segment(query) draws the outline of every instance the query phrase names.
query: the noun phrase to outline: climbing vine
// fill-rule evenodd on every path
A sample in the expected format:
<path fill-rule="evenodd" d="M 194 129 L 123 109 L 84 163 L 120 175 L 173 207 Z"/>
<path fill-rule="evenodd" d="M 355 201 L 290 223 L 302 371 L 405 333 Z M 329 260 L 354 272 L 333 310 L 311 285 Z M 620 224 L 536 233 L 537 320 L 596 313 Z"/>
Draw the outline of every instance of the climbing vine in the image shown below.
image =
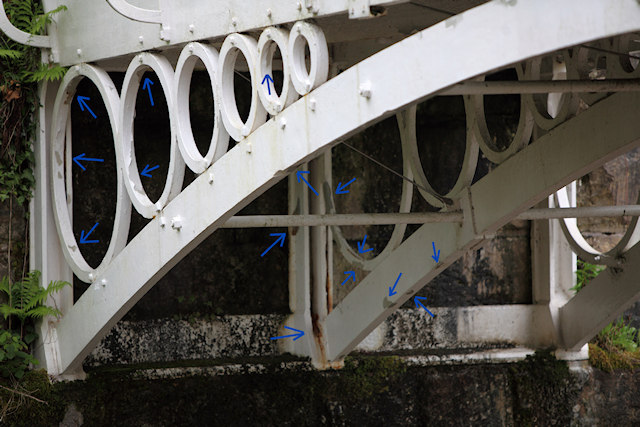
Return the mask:
<path fill-rule="evenodd" d="M 43 62 L 41 50 L 37 48 L 20 44 L 0 33 L 0 202 L 8 202 L 9 220 L 7 262 L 9 280 L 26 276 L 28 205 L 35 182 L 33 173 L 34 157 L 31 145 L 35 135 L 36 127 L 35 114 L 39 105 L 37 94 L 38 83 L 45 80 L 54 80 L 62 78 L 66 70 L 62 67 Z M 4 7 L 8 17 L 14 26 L 31 34 L 42 34 L 54 14 L 67 9 L 62 6 L 44 14 L 41 5 L 37 0 L 4 0 Z M 12 240 L 12 221 L 18 208 L 24 218 L 24 241 L 13 247 Z M 20 252 L 21 260 L 12 262 L 11 250 Z M 18 274 L 10 274 L 13 265 Z"/>

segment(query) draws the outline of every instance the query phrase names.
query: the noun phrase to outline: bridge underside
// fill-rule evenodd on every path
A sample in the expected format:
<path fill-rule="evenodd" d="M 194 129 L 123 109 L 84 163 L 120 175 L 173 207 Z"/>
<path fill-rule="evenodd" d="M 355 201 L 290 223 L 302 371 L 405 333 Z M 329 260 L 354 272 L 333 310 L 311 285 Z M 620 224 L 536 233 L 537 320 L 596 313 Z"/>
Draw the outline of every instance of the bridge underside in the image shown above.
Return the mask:
<path fill-rule="evenodd" d="M 495 1 L 477 6 L 472 2 L 448 13 L 419 1 L 255 1 L 255 8 L 228 0 L 227 13 L 218 15 L 206 1 L 159 2 L 160 10 L 135 8 L 123 0 L 86 3 L 77 0 L 51 25 L 44 49 L 52 60 L 71 67 L 62 82 L 41 85 L 40 134 L 35 144 L 37 189 L 32 207 L 32 268 L 42 270 L 44 280 L 77 278 L 91 285 L 76 302 L 70 290 L 54 297 L 64 316 L 41 323 L 38 357 L 50 373 L 63 377 L 78 375 L 83 360 L 124 315 L 179 261 L 220 227 L 287 226 L 290 314 L 278 334 L 286 335 L 291 327 L 305 333 L 299 340 L 278 340 L 280 351 L 310 357 L 317 368 L 335 367 L 388 317 L 466 253 L 485 244 L 502 227 L 516 219 L 532 219 L 533 303 L 520 305 L 461 307 L 457 312 L 457 341 L 492 342 L 577 352 L 604 326 L 640 297 L 637 276 L 640 234 L 633 219 L 620 243 L 609 253 L 597 253 L 579 234 L 573 213 L 559 210 L 575 206 L 575 180 L 640 144 L 640 68 L 630 49 L 640 32 L 640 4 L 633 0 L 608 3 L 597 1 Z M 97 87 L 109 118 L 117 160 L 117 195 L 113 231 L 103 259 L 95 269 L 86 262 L 74 233 L 70 108 L 83 78 Z M 389 208 L 390 215 L 340 215 L 336 210 L 337 187 L 332 176 L 332 148 L 376 123 L 395 115 L 400 135 L 403 163 L 400 207 Z M 439 194 L 426 176 L 417 147 L 417 104 L 437 96 L 463 96 L 466 119 L 465 155 L 457 178 L 447 194 Z M 155 202 L 146 194 L 136 162 L 133 123 L 144 71 L 154 71 L 167 101 L 171 132 L 169 172 L 161 194 Z M 189 87 L 195 66 L 208 72 L 215 105 L 214 131 L 208 153 L 203 156 L 195 145 L 189 115 Z M 484 97 L 495 94 L 520 94 L 520 118 L 507 146 L 497 147 L 486 123 Z M 374 258 L 349 246 L 340 225 L 396 224 L 387 244 Z M 278 182 L 289 179 L 288 216 L 233 216 Z M 350 264 L 366 274 L 340 301 L 335 301 L 333 244 Z M 609 268 L 578 294 L 572 294 L 575 254 L 588 261 L 605 265 Z M 244 71 L 251 83 L 251 104 L 245 119 L 238 112 L 233 75 Z M 132 207 L 150 222 L 127 243 Z M 474 182 L 480 153 L 496 166 Z M 272 92 L 263 78 L 277 71 L 282 74 L 281 90 Z M 518 77 L 510 81 L 484 81 L 486 76 L 507 69 Z M 415 191 L 429 206 L 429 212 L 410 212 Z M 110 41 L 99 35 L 116 24 L 123 26 Z M 120 91 L 107 72 L 125 72 Z M 186 166 L 197 176 L 191 184 L 182 189 Z M 406 238 L 407 223 L 422 225 Z M 441 309 L 429 307 L 437 323 Z M 595 208 L 585 214 L 601 215 Z"/>

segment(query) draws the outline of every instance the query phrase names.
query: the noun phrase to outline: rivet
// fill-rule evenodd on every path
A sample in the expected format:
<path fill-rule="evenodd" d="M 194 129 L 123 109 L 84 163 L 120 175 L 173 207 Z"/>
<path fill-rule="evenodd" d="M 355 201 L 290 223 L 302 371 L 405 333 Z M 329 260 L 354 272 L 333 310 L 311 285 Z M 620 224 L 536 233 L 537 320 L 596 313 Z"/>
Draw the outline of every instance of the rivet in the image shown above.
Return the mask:
<path fill-rule="evenodd" d="M 371 92 L 370 85 L 368 84 L 362 84 L 359 89 L 359 94 L 365 98 L 369 99 L 371 96 Z"/>
<path fill-rule="evenodd" d="M 213 173 L 209 173 L 209 184 L 213 184 L 214 180 L 214 176 Z"/>
<path fill-rule="evenodd" d="M 238 22 L 237 23 L 237 19 L 238 18 L 234 17 L 232 19 L 232 24 L 234 27 L 237 26 Z"/>
<path fill-rule="evenodd" d="M 271 34 L 269 33 L 267 33 L 266 36 L 267 40 L 271 40 L 272 38 Z"/>
<path fill-rule="evenodd" d="M 82 55 L 82 51 L 81 49 L 77 49 L 76 54 L 77 52 L 77 56 L 81 56 Z"/>
<path fill-rule="evenodd" d="M 144 40 L 144 37 L 143 36 L 139 36 L 138 39 L 139 44 L 143 44 Z"/>
<path fill-rule="evenodd" d="M 94 282 L 96 278 L 94 274 L 95 273 L 89 273 L 88 277 L 89 279 L 89 281 Z"/>
<path fill-rule="evenodd" d="M 594 259 L 597 263 L 598 260 L 599 262 L 601 258 L 600 255 L 598 255 L 594 257 Z"/>
<path fill-rule="evenodd" d="M 266 12 L 267 17 L 271 17 L 272 16 L 272 12 L 271 9 L 267 9 Z"/>
<path fill-rule="evenodd" d="M 243 136 L 248 136 L 250 132 L 250 130 L 248 126 L 244 125 L 241 130 L 242 137 Z"/>
<path fill-rule="evenodd" d="M 103 286 L 101 287 L 106 287 L 107 283 L 107 280 L 103 278 L 100 282 L 100 284 Z"/>
<path fill-rule="evenodd" d="M 316 110 L 316 100 L 314 99 L 310 99 L 309 102 L 309 106 L 312 112 Z"/>
<path fill-rule="evenodd" d="M 189 32 L 193 33 L 195 29 L 195 28 L 194 24 L 191 24 L 188 26 Z"/>
<path fill-rule="evenodd" d="M 194 48 L 193 44 L 189 44 L 188 47 L 189 52 L 192 53 L 193 53 L 194 49 Z"/>
<path fill-rule="evenodd" d="M 302 7 L 301 3 L 299 2 L 297 2 L 296 5 L 297 10 L 300 11 L 301 11 Z"/>
<path fill-rule="evenodd" d="M 251 142 L 247 142 L 246 148 L 246 152 L 250 154 L 252 153 L 252 146 Z"/>
<path fill-rule="evenodd" d="M 171 226 L 174 230 L 179 231 L 182 227 L 182 218 L 179 216 L 175 216 L 177 217 L 172 218 L 171 222 Z"/>
<path fill-rule="evenodd" d="M 280 126 L 281 129 L 285 129 L 286 125 L 286 119 L 283 117 L 281 117 L 279 122 Z"/>
<path fill-rule="evenodd" d="M 305 87 L 307 91 L 311 91 L 312 87 L 312 85 L 310 81 L 310 80 L 307 79 L 305 83 Z"/>

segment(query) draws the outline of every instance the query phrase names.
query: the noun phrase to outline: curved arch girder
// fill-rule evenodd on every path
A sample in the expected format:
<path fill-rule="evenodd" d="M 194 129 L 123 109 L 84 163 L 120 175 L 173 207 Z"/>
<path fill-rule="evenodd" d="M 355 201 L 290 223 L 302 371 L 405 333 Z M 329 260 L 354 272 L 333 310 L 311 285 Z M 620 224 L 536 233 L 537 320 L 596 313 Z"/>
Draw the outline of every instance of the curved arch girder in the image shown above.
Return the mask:
<path fill-rule="evenodd" d="M 597 0 L 573 0 L 560 3 L 547 0 L 512 2 L 494 1 L 451 18 L 416 34 L 370 57 L 319 87 L 255 131 L 214 164 L 179 195 L 117 256 L 97 281 L 106 285 L 90 287 L 60 322 L 57 329 L 58 373 L 75 368 L 108 331 L 167 271 L 229 218 L 303 162 L 371 123 L 456 83 L 507 65 L 565 47 L 640 29 L 640 5 L 634 0 L 620 0 L 614 4 Z M 178 231 L 169 226 L 172 218 L 180 218 L 183 227 Z M 363 84 L 369 89 L 370 98 L 358 95 Z M 137 256 L 145 252 L 143 261 Z M 333 355 L 342 354 L 331 349 Z"/>

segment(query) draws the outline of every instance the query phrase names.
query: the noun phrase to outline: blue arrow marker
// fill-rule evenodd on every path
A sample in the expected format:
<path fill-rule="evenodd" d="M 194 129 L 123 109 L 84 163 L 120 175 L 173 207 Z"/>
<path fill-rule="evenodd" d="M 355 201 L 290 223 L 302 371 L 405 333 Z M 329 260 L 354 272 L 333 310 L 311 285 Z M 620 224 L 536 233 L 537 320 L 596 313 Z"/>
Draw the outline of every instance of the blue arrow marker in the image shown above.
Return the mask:
<path fill-rule="evenodd" d="M 92 158 L 88 158 L 84 157 L 86 153 L 83 153 L 79 155 L 74 157 L 73 160 L 84 172 L 86 169 L 80 162 L 80 160 L 89 161 L 100 162 L 104 162 L 104 160 L 102 159 Z"/>
<path fill-rule="evenodd" d="M 394 295 L 398 293 L 395 290 L 398 282 L 402 274 L 403 273 L 400 273 L 394 284 L 393 288 L 389 287 L 389 296 L 393 296 Z"/>
<path fill-rule="evenodd" d="M 270 89 L 270 81 L 272 85 L 274 82 L 272 78 L 272 77 L 268 74 L 267 73 L 263 79 L 261 84 L 264 84 L 266 80 L 267 84 L 268 92 L 269 96 L 271 94 Z M 275 90 L 275 86 L 274 84 L 274 88 Z"/>
<path fill-rule="evenodd" d="M 293 331 L 297 332 L 296 334 L 284 335 L 286 336 L 271 337 L 270 340 L 275 340 L 284 338 L 295 337 L 293 340 L 294 341 L 300 338 L 300 337 L 304 336 L 305 332 L 291 327 L 284 326 L 284 328 Z"/>
<path fill-rule="evenodd" d="M 296 173 L 298 180 L 299 183 L 301 180 L 305 182 L 312 191 L 318 196 L 319 196 L 318 192 L 311 186 L 302 175 L 302 174 L 306 174 L 311 173 L 308 171 L 297 171 Z"/>
<path fill-rule="evenodd" d="M 353 271 L 345 271 L 344 274 L 348 274 L 347 278 L 341 283 L 341 287 L 342 286 L 349 280 L 352 279 L 354 282 L 355 284 L 355 272 Z"/>
<path fill-rule="evenodd" d="M 148 173 L 160 167 L 157 165 L 151 168 L 150 169 L 148 163 L 140 174 L 142 176 L 148 177 L 152 177 L 153 176 Z"/>
<path fill-rule="evenodd" d="M 94 119 L 97 118 L 97 117 L 86 103 L 86 101 L 91 99 L 89 97 L 81 96 L 77 96 L 77 100 L 80 106 L 81 110 L 81 111 L 85 111 L 85 107 L 93 117 Z"/>
<path fill-rule="evenodd" d="M 436 250 L 438 251 L 436 252 L 435 244 L 436 243 L 432 242 L 433 252 L 432 258 L 434 259 L 437 264 L 438 260 L 439 262 L 440 250 Z"/>
<path fill-rule="evenodd" d="M 346 187 L 356 180 L 356 178 L 354 178 L 347 183 L 343 185 L 342 184 L 340 181 L 338 184 L 335 194 L 344 194 L 349 193 L 349 190 L 345 190 Z"/>
<path fill-rule="evenodd" d="M 358 249 L 359 253 L 365 253 L 373 250 L 373 248 L 370 248 L 366 250 L 364 250 L 365 243 L 367 238 L 367 236 L 366 234 L 362 242 L 357 242 Z"/>
<path fill-rule="evenodd" d="M 274 243 L 265 250 L 261 255 L 263 258 L 265 254 L 280 241 L 280 247 L 282 247 L 284 243 L 286 235 L 286 233 L 271 233 L 270 236 L 279 236 Z"/>
<path fill-rule="evenodd" d="M 151 79 L 147 78 L 145 78 L 145 80 L 143 84 L 143 89 L 147 89 L 149 94 L 150 101 L 152 106 L 154 106 L 154 103 L 151 90 L 151 85 L 153 85 L 154 84 Z"/>
<path fill-rule="evenodd" d="M 89 231 L 85 236 L 84 230 L 81 231 L 80 244 L 93 243 L 97 243 L 100 241 L 98 240 L 86 240 L 89 236 L 94 230 L 98 225 L 100 223 L 96 223 Z"/>
<path fill-rule="evenodd" d="M 433 313 L 432 313 L 419 301 L 421 300 L 425 300 L 428 298 L 424 297 L 416 296 L 414 298 L 414 303 L 415 301 L 416 308 L 420 308 L 420 307 L 427 311 L 432 317 L 434 317 Z"/>

